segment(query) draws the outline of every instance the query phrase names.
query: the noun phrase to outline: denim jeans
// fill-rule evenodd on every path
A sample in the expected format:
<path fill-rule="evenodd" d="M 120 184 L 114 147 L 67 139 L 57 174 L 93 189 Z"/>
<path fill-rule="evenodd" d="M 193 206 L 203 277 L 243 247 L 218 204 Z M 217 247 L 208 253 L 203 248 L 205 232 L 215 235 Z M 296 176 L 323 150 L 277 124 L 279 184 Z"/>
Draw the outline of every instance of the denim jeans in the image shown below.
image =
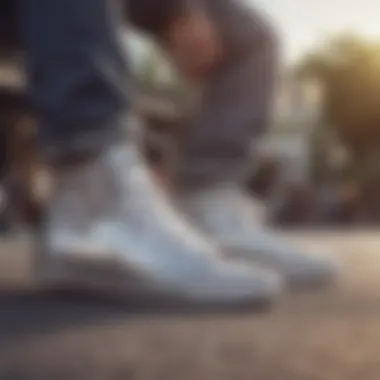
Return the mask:
<path fill-rule="evenodd" d="M 40 0 L 23 0 L 20 4 L 20 23 L 25 50 L 32 106 L 36 110 L 40 120 L 39 139 L 41 151 L 49 159 L 59 159 L 61 155 L 93 153 L 120 139 L 123 133 L 123 120 L 128 107 L 127 91 L 128 87 L 128 67 L 120 28 L 122 20 L 114 2 L 103 0 L 66 0 L 62 1 Z"/>

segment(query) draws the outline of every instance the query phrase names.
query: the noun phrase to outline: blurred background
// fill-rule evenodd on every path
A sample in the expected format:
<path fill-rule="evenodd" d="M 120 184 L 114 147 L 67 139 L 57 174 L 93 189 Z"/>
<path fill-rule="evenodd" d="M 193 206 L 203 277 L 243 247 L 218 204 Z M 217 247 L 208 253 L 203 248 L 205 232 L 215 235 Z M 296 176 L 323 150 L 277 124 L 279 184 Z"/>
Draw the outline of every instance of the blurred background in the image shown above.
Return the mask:
<path fill-rule="evenodd" d="M 380 6 L 373 0 L 343 2 L 343 0 L 319 1 L 317 5 L 311 0 L 242 0 L 264 10 L 277 28 L 282 48 L 282 61 L 272 120 L 267 134 L 252 149 L 252 170 L 248 173 L 247 184 L 249 191 L 265 204 L 268 222 L 281 228 L 329 226 L 362 227 L 377 226 L 380 222 L 380 164 L 379 159 L 380 127 L 380 28 L 377 17 Z M 161 50 L 145 36 L 134 31 L 126 33 L 125 44 L 129 51 L 136 85 L 135 107 L 145 121 L 145 147 L 148 158 L 160 175 L 165 176 L 165 168 L 175 160 L 176 139 L 191 110 L 195 92 L 190 83 L 184 81 Z M 12 174 L 12 187 L 29 188 L 20 184 L 28 171 L 22 163 L 31 145 L 31 129 L 23 96 L 23 70 L 19 52 L 9 54 L 10 49 L 5 49 L 0 37 L 1 50 L 0 59 L 0 83 L 1 133 L 8 134 L 11 129 L 13 137 L 2 138 L 1 141 L 15 141 L 16 151 L 11 158 L 0 158 L 2 179 L 8 170 L 8 161 L 21 162 Z M 0 207 L 0 223 L 7 229 L 9 214 L 5 207 Z M 24 204 L 27 191 L 22 194 L 15 203 Z M 0 206 L 5 200 L 7 191 L 0 191 Z M 26 161 L 30 162 L 33 154 L 29 152 Z M 10 150 L 3 147 L 2 152 Z"/>
<path fill-rule="evenodd" d="M 266 135 L 252 147 L 252 167 L 245 186 L 258 201 L 265 205 L 267 221 L 296 242 L 312 248 L 322 248 L 338 258 L 343 269 L 339 285 L 326 293 L 291 296 L 278 304 L 272 313 L 259 314 L 196 316 L 129 305 L 125 308 L 79 295 L 50 295 L 34 293 L 30 286 L 30 268 L 34 268 L 32 241 L 15 234 L 0 239 L 0 380 L 125 380 L 129 379 L 196 380 L 252 380 L 380 380 L 379 348 L 380 344 L 380 241 L 377 229 L 380 222 L 380 3 L 375 0 L 242 0 L 262 7 L 277 26 L 282 45 L 282 64 L 271 124 Z M 28 114 L 23 86 L 22 54 L 6 51 L 0 54 L 0 187 L 0 231 L 7 232 L 22 229 L 26 213 L 31 220 L 35 219 L 38 208 L 31 196 L 35 187 L 34 121 Z M 125 37 L 136 81 L 135 107 L 145 121 L 145 152 L 157 175 L 165 180 L 165 166 L 175 159 L 177 136 L 191 111 L 194 89 L 184 81 L 162 52 L 146 37 L 135 32 Z"/>
<path fill-rule="evenodd" d="M 268 133 L 259 143 L 259 148 L 252 160 L 252 171 L 249 176 L 247 185 L 251 191 L 265 201 L 269 210 L 270 222 L 281 227 L 304 226 L 377 226 L 380 222 L 380 164 L 379 160 L 380 124 L 380 27 L 376 16 L 380 6 L 371 0 L 344 2 L 340 0 L 314 2 L 310 0 L 264 0 L 251 3 L 260 5 L 277 26 L 282 45 L 282 66 L 272 122 Z M 139 103 L 152 131 L 162 128 L 155 141 L 168 147 L 171 142 L 160 140 L 161 132 L 180 128 L 181 118 L 184 114 L 191 89 L 181 78 L 160 50 L 149 39 L 135 33 L 126 42 L 132 52 L 133 65 L 141 95 Z"/>

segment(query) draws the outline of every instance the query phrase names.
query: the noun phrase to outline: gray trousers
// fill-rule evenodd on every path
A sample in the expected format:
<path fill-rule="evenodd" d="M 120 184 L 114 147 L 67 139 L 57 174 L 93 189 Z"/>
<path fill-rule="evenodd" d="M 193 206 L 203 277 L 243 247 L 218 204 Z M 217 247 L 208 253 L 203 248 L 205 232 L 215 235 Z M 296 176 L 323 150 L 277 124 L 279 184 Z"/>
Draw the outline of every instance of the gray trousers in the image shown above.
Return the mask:
<path fill-rule="evenodd" d="M 259 11 L 246 6 L 239 0 L 205 0 L 210 15 L 215 21 L 221 35 L 227 53 L 226 62 L 221 65 L 206 85 L 201 109 L 189 125 L 183 137 L 180 149 L 180 158 L 178 171 L 179 183 L 187 187 L 208 185 L 212 182 L 228 181 L 237 182 L 244 180 L 251 165 L 253 144 L 266 130 L 269 124 L 277 75 L 278 52 L 276 35 L 271 26 Z"/>
<path fill-rule="evenodd" d="M 188 127 L 182 141 L 178 171 L 179 181 L 187 186 L 200 185 L 214 181 L 231 181 L 235 182 L 244 180 L 252 164 L 254 145 L 255 141 L 263 134 L 268 126 L 271 108 L 275 75 L 274 68 L 274 53 L 269 45 L 264 45 L 239 61 L 221 71 L 217 77 L 209 84 L 205 93 L 201 112 Z"/>
<path fill-rule="evenodd" d="M 121 138 L 121 125 L 128 110 L 127 90 L 131 80 L 118 28 L 121 24 L 114 2 L 103 0 L 68 0 L 62 1 L 40 0 L 25 0 L 20 8 L 21 22 L 28 63 L 31 101 L 41 118 L 40 139 L 41 149 L 52 160 L 80 152 L 96 153 Z M 214 17 L 226 49 L 227 58 L 207 82 L 201 109 L 186 129 L 181 141 L 177 177 L 179 186 L 186 188 L 209 185 L 223 181 L 240 181 L 249 163 L 251 142 L 263 133 L 268 123 L 276 74 L 276 40 L 271 28 L 255 10 L 248 10 L 238 0 L 205 0 L 210 16 Z M 157 6 L 157 1 L 130 0 L 127 4 L 131 3 Z M 167 3 L 161 1 L 162 7 Z"/>

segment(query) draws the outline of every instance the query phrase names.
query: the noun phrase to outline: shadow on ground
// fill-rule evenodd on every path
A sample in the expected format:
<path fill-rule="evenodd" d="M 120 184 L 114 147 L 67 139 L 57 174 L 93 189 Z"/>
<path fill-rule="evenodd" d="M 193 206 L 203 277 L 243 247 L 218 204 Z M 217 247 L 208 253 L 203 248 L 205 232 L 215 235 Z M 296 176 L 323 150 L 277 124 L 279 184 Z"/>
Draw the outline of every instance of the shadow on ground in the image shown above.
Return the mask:
<path fill-rule="evenodd" d="M 325 293 L 286 297 L 271 313 L 252 313 L 230 314 L 190 309 L 178 305 L 132 300 L 125 306 L 87 295 L 0 293 L 0 380 L 212 380 L 359 380 L 380 380 L 379 348 L 380 344 L 380 263 L 377 251 L 380 247 L 379 238 L 367 235 L 363 238 L 337 235 L 328 237 L 340 250 L 344 274 L 338 287 Z M 313 239 L 319 242 L 322 238 L 318 236 Z"/>
<path fill-rule="evenodd" d="M 117 299 L 111 300 L 106 297 L 87 293 L 73 292 L 37 293 L 34 294 L 9 292 L 0 292 L 0 342 L 4 343 L 7 340 L 25 339 L 27 335 L 50 333 L 56 331 L 61 331 L 66 328 L 70 329 L 82 326 L 99 325 L 137 317 L 151 318 L 166 317 L 189 317 L 194 318 L 203 317 L 212 317 L 221 313 L 226 317 L 242 313 L 264 313 L 270 311 L 270 305 L 258 301 L 248 306 L 238 306 L 234 309 L 228 309 L 221 306 L 208 307 L 208 306 L 186 304 L 175 300 L 148 298 L 129 297 L 121 302 Z"/>

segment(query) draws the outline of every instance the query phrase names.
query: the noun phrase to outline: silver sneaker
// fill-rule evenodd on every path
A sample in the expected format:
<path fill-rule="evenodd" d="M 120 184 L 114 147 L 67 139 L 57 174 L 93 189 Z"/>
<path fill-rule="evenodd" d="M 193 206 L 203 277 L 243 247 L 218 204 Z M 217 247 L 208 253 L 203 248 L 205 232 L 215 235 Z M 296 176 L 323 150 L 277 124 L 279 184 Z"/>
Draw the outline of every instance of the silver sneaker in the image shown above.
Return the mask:
<path fill-rule="evenodd" d="M 277 236 L 261 223 L 257 215 L 255 206 L 247 195 L 238 187 L 231 185 L 227 185 L 188 194 L 179 200 L 179 205 L 192 222 L 210 237 L 214 239 L 223 247 L 224 251 L 229 253 L 234 257 L 247 260 L 255 265 L 259 264 L 276 271 L 284 277 L 284 281 L 293 289 L 318 288 L 329 284 L 335 280 L 338 272 L 336 263 L 330 258 L 320 255 L 314 255 Z"/>
<path fill-rule="evenodd" d="M 260 302 L 271 302 L 282 290 L 279 276 L 271 272 L 236 263 L 229 263 L 221 257 L 218 247 L 195 230 L 180 217 L 166 198 L 154 184 L 137 148 L 130 144 L 121 144 L 110 149 L 93 162 L 59 175 L 51 205 L 47 212 L 43 238 L 45 255 L 39 265 L 42 278 L 49 286 L 80 287 L 121 295 L 156 295 L 193 302 L 230 306 Z"/>

